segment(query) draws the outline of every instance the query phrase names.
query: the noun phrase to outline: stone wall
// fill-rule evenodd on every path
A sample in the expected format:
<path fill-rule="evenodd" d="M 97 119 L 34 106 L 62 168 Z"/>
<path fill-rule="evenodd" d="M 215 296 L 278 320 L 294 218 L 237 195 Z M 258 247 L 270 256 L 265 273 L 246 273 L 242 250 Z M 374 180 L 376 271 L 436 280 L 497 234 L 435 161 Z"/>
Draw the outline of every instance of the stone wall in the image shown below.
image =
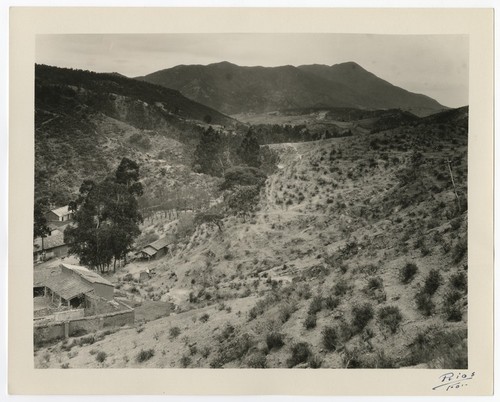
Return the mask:
<path fill-rule="evenodd" d="M 35 323 L 34 330 L 34 337 L 35 343 L 41 344 L 61 338 L 68 337 L 83 331 L 90 333 L 95 332 L 105 327 L 118 327 L 126 325 L 133 325 L 135 320 L 135 311 L 131 308 L 123 303 L 119 302 L 122 306 L 123 310 L 116 312 L 74 319 L 69 319 L 65 322 Z"/>

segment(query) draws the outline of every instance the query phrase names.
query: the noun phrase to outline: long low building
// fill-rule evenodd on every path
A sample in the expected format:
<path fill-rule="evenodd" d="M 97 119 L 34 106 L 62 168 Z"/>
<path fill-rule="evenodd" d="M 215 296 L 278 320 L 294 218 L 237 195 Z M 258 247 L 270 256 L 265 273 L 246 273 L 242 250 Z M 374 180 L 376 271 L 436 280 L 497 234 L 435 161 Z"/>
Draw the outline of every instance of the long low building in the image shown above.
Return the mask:
<path fill-rule="evenodd" d="M 33 286 L 34 292 L 34 297 L 44 297 L 50 300 L 51 303 L 59 306 L 78 307 L 89 307 L 89 298 L 85 296 L 94 296 L 113 301 L 114 285 L 96 273 L 86 268 L 80 266 L 62 263 L 58 267 L 41 269 L 35 269 Z"/>

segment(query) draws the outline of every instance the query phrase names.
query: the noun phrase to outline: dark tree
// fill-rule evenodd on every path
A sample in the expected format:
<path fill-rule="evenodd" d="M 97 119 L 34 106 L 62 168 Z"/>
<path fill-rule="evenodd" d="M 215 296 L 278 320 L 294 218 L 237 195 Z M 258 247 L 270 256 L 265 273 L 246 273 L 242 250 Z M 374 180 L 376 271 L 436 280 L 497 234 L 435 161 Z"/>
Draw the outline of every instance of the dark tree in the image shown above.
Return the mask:
<path fill-rule="evenodd" d="M 201 136 L 200 141 L 196 148 L 194 156 L 195 156 L 195 163 L 194 161 L 195 168 L 198 172 L 220 177 L 224 170 L 223 157 L 223 148 L 221 135 L 210 126 L 208 129 L 204 130 Z"/>
<path fill-rule="evenodd" d="M 142 186 L 139 181 L 139 165 L 125 157 L 117 168 L 115 177 L 109 177 L 98 183 L 88 180 L 81 184 L 79 197 L 69 205 L 74 212 L 74 220 L 77 226 L 69 226 L 65 231 L 65 242 L 71 244 L 69 252 L 78 255 L 81 263 L 102 271 L 107 270 L 114 259 L 114 270 L 116 266 L 116 262 L 126 258 L 127 253 L 131 250 L 134 240 L 140 233 L 138 225 L 142 218 L 138 210 L 137 196 L 142 195 Z"/>
<path fill-rule="evenodd" d="M 253 167 L 245 166 L 235 166 L 235 167 L 228 169 L 224 177 L 225 181 L 221 184 L 220 189 L 225 190 L 230 189 L 238 185 L 246 186 L 251 185 L 255 185 L 259 187 L 263 185 L 266 180 L 267 176 L 262 170 Z"/>
<path fill-rule="evenodd" d="M 243 139 L 239 148 L 237 152 L 242 161 L 246 164 L 253 167 L 259 167 L 260 163 L 260 148 L 259 143 L 252 129 L 249 130 Z"/>

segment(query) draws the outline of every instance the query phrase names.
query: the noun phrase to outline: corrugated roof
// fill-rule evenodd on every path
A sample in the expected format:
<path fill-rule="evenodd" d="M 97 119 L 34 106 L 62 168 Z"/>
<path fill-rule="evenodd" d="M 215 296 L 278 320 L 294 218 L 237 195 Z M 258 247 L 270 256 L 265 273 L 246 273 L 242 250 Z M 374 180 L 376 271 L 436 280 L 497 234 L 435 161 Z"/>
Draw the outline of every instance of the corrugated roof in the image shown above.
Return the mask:
<path fill-rule="evenodd" d="M 40 269 L 41 268 L 34 269 L 33 282 L 33 286 L 36 287 L 45 286 L 45 284 L 50 277 L 61 274 L 61 269 L 58 265 L 57 267 L 53 267 Z"/>
<path fill-rule="evenodd" d="M 153 247 L 147 246 L 141 251 L 143 252 L 151 256 L 152 256 L 157 253 L 158 250 L 154 249 Z"/>
<path fill-rule="evenodd" d="M 47 279 L 45 286 L 52 290 L 55 293 L 59 295 L 64 299 L 69 300 L 79 295 L 91 292 L 94 290 L 92 286 L 86 283 L 79 278 L 68 274 L 61 273 L 61 274 L 52 276 Z"/>
<path fill-rule="evenodd" d="M 115 286 L 113 284 L 102 277 L 95 272 L 88 269 L 80 266 L 63 263 L 64 264 L 60 264 L 66 268 L 75 272 L 83 278 L 92 283 L 99 283 L 111 286 Z"/>
<path fill-rule="evenodd" d="M 168 235 L 164 237 L 159 239 L 145 247 L 151 247 L 155 249 L 155 250 L 159 250 L 173 243 L 174 239 L 174 236 L 170 235 Z"/>
<path fill-rule="evenodd" d="M 51 235 L 44 238 L 43 241 L 44 250 L 48 250 L 65 245 L 64 240 L 64 235 L 61 231 L 57 230 L 53 230 Z M 42 251 L 42 240 L 40 237 L 35 239 L 34 244 L 34 251 Z"/>
<path fill-rule="evenodd" d="M 58 216 L 63 216 L 67 215 L 71 212 L 68 205 L 61 207 L 52 210 L 50 211 Z"/>

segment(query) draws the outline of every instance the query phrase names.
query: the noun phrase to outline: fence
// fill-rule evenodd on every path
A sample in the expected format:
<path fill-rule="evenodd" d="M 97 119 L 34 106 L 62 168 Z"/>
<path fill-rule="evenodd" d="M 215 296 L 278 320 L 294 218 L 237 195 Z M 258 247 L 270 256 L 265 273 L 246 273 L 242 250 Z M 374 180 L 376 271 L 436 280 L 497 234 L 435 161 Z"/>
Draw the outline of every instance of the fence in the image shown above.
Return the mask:
<path fill-rule="evenodd" d="M 83 332 L 87 333 L 91 332 L 95 332 L 106 327 L 118 327 L 126 325 L 133 325 L 135 320 L 135 310 L 122 302 L 118 302 L 123 306 L 123 310 L 115 312 L 86 317 L 76 318 L 69 315 L 67 320 L 63 322 L 47 321 L 48 316 L 43 319 L 39 319 L 34 322 L 34 338 L 37 342 L 42 344 L 49 341 L 62 338 L 66 338 L 74 334 Z"/>

